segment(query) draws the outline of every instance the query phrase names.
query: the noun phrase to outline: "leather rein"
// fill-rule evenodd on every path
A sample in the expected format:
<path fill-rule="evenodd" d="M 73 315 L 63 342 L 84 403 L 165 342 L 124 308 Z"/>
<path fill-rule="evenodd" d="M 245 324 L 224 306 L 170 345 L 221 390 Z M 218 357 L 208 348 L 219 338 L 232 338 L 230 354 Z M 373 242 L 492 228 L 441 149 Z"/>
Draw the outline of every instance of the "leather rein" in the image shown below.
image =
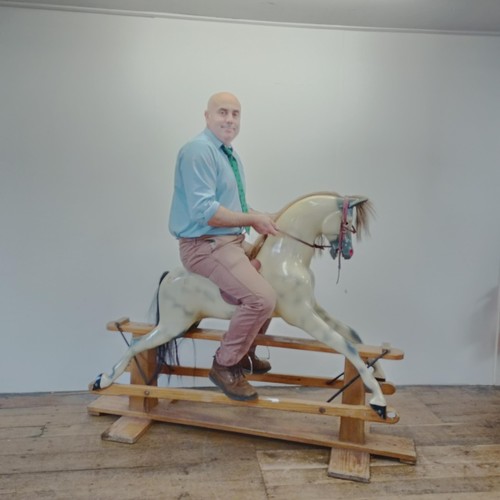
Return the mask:
<path fill-rule="evenodd" d="M 322 244 L 310 243 L 287 232 L 280 229 L 278 229 L 279 232 L 284 235 L 309 247 L 315 249 L 323 249 L 330 248 L 333 246 L 330 244 L 324 245 Z"/>

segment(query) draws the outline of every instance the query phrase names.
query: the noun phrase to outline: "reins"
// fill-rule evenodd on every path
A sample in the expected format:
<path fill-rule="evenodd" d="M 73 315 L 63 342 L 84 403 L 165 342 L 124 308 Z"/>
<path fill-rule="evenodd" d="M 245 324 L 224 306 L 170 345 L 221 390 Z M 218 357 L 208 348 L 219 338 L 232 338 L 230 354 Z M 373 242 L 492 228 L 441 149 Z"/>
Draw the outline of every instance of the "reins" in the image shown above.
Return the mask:
<path fill-rule="evenodd" d="M 287 232 L 280 229 L 277 230 L 284 235 L 289 237 L 292 239 L 312 248 L 316 249 L 320 249 L 322 250 L 327 248 L 331 248 L 332 246 L 331 244 L 325 245 L 313 243 L 310 243 Z"/>

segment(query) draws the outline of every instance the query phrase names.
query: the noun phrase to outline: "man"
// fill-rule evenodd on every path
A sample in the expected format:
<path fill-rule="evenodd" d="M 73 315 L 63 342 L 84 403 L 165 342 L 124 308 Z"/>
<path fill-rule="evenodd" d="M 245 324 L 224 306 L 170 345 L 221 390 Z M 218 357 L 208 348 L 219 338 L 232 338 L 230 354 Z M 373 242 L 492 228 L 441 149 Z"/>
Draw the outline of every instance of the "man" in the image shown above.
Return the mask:
<path fill-rule="evenodd" d="M 226 332 L 215 355 L 209 378 L 216 385 L 230 398 L 243 401 L 257 399 L 257 393 L 245 378 L 243 371 L 251 369 L 254 373 L 264 373 L 272 369 L 269 363 L 256 357 L 253 342 L 258 333 L 265 333 L 276 304 L 275 292 L 258 272 L 258 263 L 251 263 L 244 251 L 245 228 L 253 227 L 260 234 L 277 234 L 276 224 L 270 216 L 248 208 L 246 203 L 244 173 L 240 158 L 232 150 L 232 142 L 239 133 L 241 109 L 238 99 L 230 93 L 224 92 L 213 95 L 209 100 L 205 113 L 206 129 L 184 146 L 178 154 L 169 226 L 170 232 L 179 239 L 181 261 L 188 270 L 206 277 L 216 284 L 226 297 L 230 297 L 236 308 Z"/>

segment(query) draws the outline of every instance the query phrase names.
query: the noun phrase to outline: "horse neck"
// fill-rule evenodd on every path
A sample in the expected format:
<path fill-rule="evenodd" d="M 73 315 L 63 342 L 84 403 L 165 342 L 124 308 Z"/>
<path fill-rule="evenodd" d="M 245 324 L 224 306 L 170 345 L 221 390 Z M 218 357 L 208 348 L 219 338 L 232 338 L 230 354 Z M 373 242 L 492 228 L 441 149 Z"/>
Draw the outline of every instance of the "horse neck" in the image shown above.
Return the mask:
<path fill-rule="evenodd" d="M 277 226 L 284 232 L 274 236 L 269 236 L 264 243 L 258 254 L 259 259 L 271 260 L 279 254 L 285 258 L 293 257 L 300 260 L 305 265 L 309 265 L 315 250 L 309 246 L 286 235 L 287 234 L 311 244 L 322 234 L 322 224 L 324 219 L 338 208 L 337 201 L 333 196 L 317 195 L 296 202 L 284 211 L 277 220 Z"/>
<path fill-rule="evenodd" d="M 330 195 L 317 195 L 306 198 L 295 203 L 281 214 L 277 221 L 278 227 L 284 231 L 311 242 L 316 238 L 322 234 L 322 228 L 324 219 L 329 215 L 338 210 L 337 198 Z"/>

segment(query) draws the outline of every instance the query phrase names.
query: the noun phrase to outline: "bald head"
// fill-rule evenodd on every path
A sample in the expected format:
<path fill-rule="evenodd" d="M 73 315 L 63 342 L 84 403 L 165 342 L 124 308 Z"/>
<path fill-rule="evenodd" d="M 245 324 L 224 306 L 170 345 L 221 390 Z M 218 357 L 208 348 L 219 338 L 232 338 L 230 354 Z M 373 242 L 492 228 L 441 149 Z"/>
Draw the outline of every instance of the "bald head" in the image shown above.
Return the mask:
<path fill-rule="evenodd" d="M 207 105 L 207 110 L 218 106 L 224 103 L 230 103 L 235 106 L 241 109 L 240 103 L 236 96 L 228 92 L 222 92 L 212 95 L 209 99 Z"/>
<path fill-rule="evenodd" d="M 229 146 L 234 138 L 238 135 L 240 126 L 241 105 L 237 98 L 233 94 L 226 92 L 223 92 L 212 95 L 209 99 L 205 113 L 205 117 L 207 126 L 214 134 L 217 138 L 227 146 Z"/>

